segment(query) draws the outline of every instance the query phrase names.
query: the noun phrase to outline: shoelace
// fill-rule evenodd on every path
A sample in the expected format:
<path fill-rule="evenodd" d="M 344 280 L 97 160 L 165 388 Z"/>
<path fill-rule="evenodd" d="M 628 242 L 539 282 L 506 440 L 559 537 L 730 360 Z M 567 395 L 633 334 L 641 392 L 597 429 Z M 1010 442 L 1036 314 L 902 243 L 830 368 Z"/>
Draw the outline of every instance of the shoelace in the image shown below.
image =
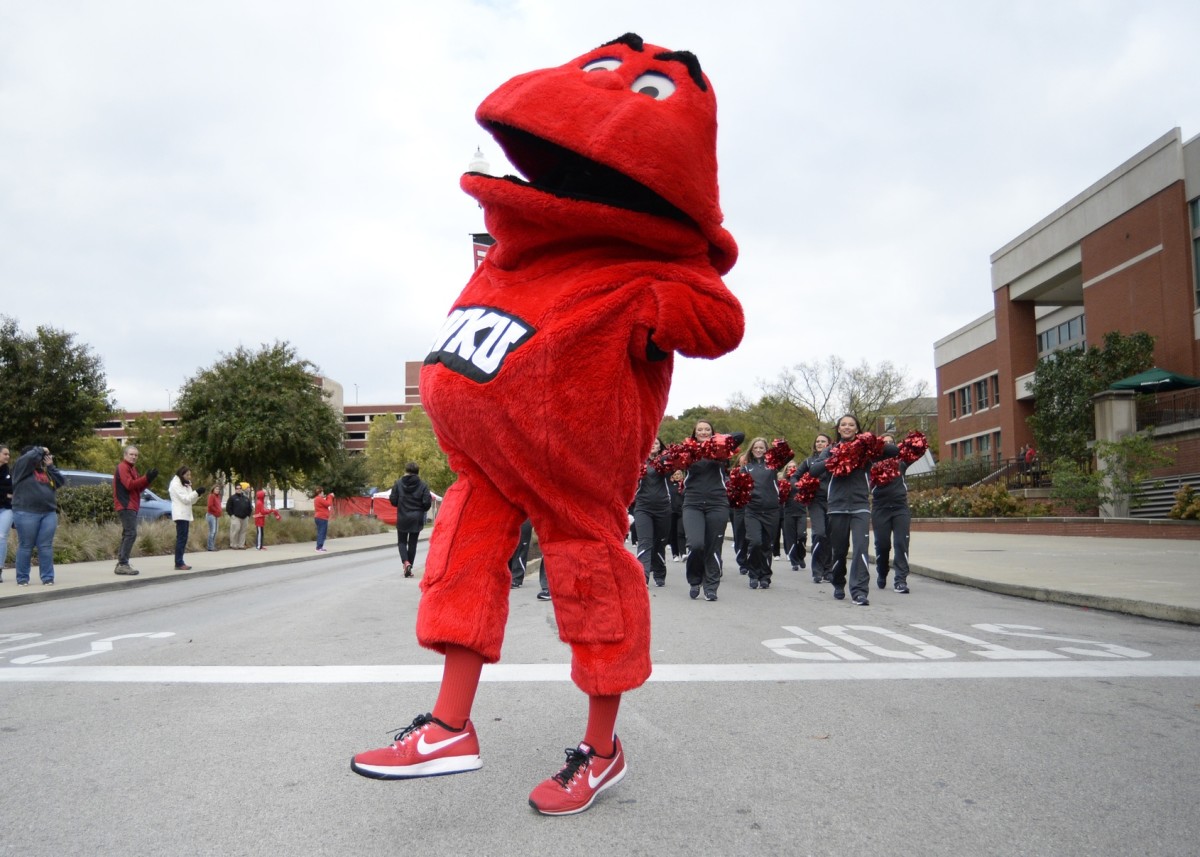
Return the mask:
<path fill-rule="evenodd" d="M 551 777 L 566 788 L 579 772 L 591 759 L 591 754 L 583 752 L 577 748 L 565 748 L 566 757 L 566 765 L 556 774 Z"/>
<path fill-rule="evenodd" d="M 430 712 L 416 716 L 410 725 L 404 727 L 394 736 L 393 741 L 399 742 L 408 735 L 421 728 L 428 723 L 435 722 Z"/>

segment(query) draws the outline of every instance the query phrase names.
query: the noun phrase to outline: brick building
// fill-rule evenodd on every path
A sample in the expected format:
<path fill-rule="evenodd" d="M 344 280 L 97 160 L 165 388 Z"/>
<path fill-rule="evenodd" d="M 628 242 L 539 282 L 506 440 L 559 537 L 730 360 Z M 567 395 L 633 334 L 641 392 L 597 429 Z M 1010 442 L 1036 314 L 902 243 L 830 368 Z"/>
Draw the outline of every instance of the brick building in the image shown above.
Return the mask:
<path fill-rule="evenodd" d="M 1170 131 L 991 255 L 991 282 L 995 309 L 935 342 L 940 459 L 949 460 L 978 456 L 998 461 L 1013 457 L 1034 438 L 1026 420 L 1034 412 L 1030 386 L 1038 359 L 1060 349 L 1098 345 L 1106 332 L 1148 332 L 1156 337 L 1155 362 L 1160 369 L 1200 378 L 1200 136 L 1184 142 L 1178 128 Z"/>

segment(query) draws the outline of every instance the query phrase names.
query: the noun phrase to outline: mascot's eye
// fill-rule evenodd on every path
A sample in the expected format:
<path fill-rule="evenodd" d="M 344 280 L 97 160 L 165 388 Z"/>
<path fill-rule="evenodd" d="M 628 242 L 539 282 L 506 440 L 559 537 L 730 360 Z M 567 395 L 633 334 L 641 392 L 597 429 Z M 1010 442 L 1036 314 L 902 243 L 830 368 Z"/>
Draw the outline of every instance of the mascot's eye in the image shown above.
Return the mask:
<path fill-rule="evenodd" d="M 601 70 L 615 71 L 622 63 L 620 59 L 614 58 L 601 58 L 587 63 L 583 68 L 584 72 L 589 72 Z"/>
<path fill-rule="evenodd" d="M 663 100 L 671 96 L 676 90 L 676 86 L 670 78 L 660 73 L 648 72 L 638 77 L 631 86 L 634 93 L 647 95 L 658 100 Z"/>

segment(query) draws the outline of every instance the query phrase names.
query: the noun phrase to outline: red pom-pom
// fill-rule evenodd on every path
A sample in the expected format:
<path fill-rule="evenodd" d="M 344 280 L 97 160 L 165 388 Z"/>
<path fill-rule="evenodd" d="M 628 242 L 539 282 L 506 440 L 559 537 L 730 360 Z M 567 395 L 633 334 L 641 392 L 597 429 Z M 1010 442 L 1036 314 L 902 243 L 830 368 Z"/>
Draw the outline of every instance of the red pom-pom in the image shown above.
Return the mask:
<path fill-rule="evenodd" d="M 739 467 L 731 473 L 726 483 L 726 490 L 730 505 L 735 508 L 743 508 L 749 503 L 754 485 L 753 478 Z"/>
<path fill-rule="evenodd" d="M 792 492 L 792 499 L 796 502 L 807 506 L 815 497 L 820 487 L 820 480 L 809 473 L 805 473 L 798 479 Z"/>
<path fill-rule="evenodd" d="M 769 468 L 778 470 L 782 468 L 787 462 L 793 458 L 793 452 L 785 439 L 774 439 L 772 446 L 766 452 L 764 458 L 766 464 Z"/>
<path fill-rule="evenodd" d="M 792 492 L 792 483 L 786 480 L 787 479 L 778 481 L 779 499 L 780 505 L 784 505 L 787 503 Z"/>
<path fill-rule="evenodd" d="M 869 474 L 870 484 L 874 486 L 885 486 L 900 476 L 900 459 L 892 457 L 879 461 L 871 466 Z"/>
<path fill-rule="evenodd" d="M 732 435 L 715 435 L 701 445 L 705 448 L 705 457 L 717 460 L 727 460 L 735 455 L 738 450 L 738 445 Z"/>
<path fill-rule="evenodd" d="M 902 461 L 910 464 L 923 457 L 928 448 L 928 441 L 925 435 L 919 431 L 914 430 L 910 432 L 899 445 L 899 456 Z"/>

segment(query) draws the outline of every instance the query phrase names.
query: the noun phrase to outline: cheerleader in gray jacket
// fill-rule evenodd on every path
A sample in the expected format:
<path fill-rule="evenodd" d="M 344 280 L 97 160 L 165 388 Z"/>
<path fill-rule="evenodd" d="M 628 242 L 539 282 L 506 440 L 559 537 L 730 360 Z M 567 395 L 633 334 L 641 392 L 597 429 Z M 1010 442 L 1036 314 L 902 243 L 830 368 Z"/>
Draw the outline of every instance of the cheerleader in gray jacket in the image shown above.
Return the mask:
<path fill-rule="evenodd" d="M 765 438 L 760 437 L 752 439 L 747 460 L 742 469 L 753 481 L 750 500 L 745 509 L 745 540 L 750 589 L 766 589 L 770 587 L 772 572 L 771 568 L 774 537 L 779 525 L 780 513 L 778 478 L 777 470 L 769 466 L 766 459 L 767 445 Z"/>
<path fill-rule="evenodd" d="M 790 563 L 793 572 L 805 567 L 805 561 L 807 545 L 807 507 L 796 499 L 795 493 L 796 485 L 800 477 L 797 463 L 793 461 L 787 464 L 784 470 L 784 477 L 791 486 L 791 493 L 781 512 L 782 518 L 781 526 L 784 552 Z"/>
<path fill-rule="evenodd" d="M 655 438 L 635 495 L 633 513 L 634 525 L 637 535 L 637 555 L 643 566 L 647 584 L 653 579 L 656 586 L 664 587 L 666 578 L 665 551 L 670 531 L 671 517 L 671 490 L 668 477 L 655 468 L 664 449 L 661 439 Z"/>
<path fill-rule="evenodd" d="M 705 601 L 717 601 L 717 592 L 722 574 L 722 552 L 724 536 L 730 520 L 730 507 L 726 490 L 726 461 L 702 459 L 691 463 L 687 470 L 684 481 L 682 518 L 688 551 L 685 570 L 690 589 L 690 597 L 695 600 L 703 589 Z M 706 420 L 699 420 L 695 426 L 691 437 L 701 443 L 714 437 L 713 425 Z M 744 434 L 735 432 L 732 436 L 737 445 L 744 441 Z"/>
<path fill-rule="evenodd" d="M 830 474 L 822 468 L 819 473 L 813 468 L 814 464 L 829 447 L 832 441 L 827 434 L 817 434 L 812 447 L 813 454 L 797 465 L 796 478 L 808 473 L 819 480 L 820 486 L 807 508 L 808 519 L 811 523 L 812 541 L 812 551 L 811 555 L 813 583 L 819 584 L 831 579 L 829 556 L 830 556 L 827 529 L 827 496 Z"/>
<path fill-rule="evenodd" d="M 868 472 L 871 461 L 863 461 L 846 475 L 831 475 L 828 491 L 828 530 L 832 563 L 832 573 L 835 599 L 844 599 L 847 580 L 847 563 L 849 554 L 849 581 L 852 603 L 857 606 L 868 606 L 870 580 L 867 563 L 870 521 Z M 834 446 L 825 450 L 813 465 L 812 472 L 818 477 L 827 471 L 826 465 L 833 449 L 854 440 L 861 432 L 856 416 L 847 414 L 838 419 L 837 426 L 838 441 Z M 899 448 L 892 444 L 884 446 L 882 457 L 898 456 Z"/>
<path fill-rule="evenodd" d="M 893 586 L 895 593 L 909 594 L 907 583 L 911 519 L 906 483 L 904 476 L 908 466 L 908 462 L 898 461 L 899 475 L 884 484 L 875 484 L 873 477 L 871 488 L 871 516 L 875 542 L 877 585 L 879 589 L 885 589 L 890 569 L 895 571 Z M 894 443 L 893 436 L 885 435 L 881 437 L 887 445 Z"/>

